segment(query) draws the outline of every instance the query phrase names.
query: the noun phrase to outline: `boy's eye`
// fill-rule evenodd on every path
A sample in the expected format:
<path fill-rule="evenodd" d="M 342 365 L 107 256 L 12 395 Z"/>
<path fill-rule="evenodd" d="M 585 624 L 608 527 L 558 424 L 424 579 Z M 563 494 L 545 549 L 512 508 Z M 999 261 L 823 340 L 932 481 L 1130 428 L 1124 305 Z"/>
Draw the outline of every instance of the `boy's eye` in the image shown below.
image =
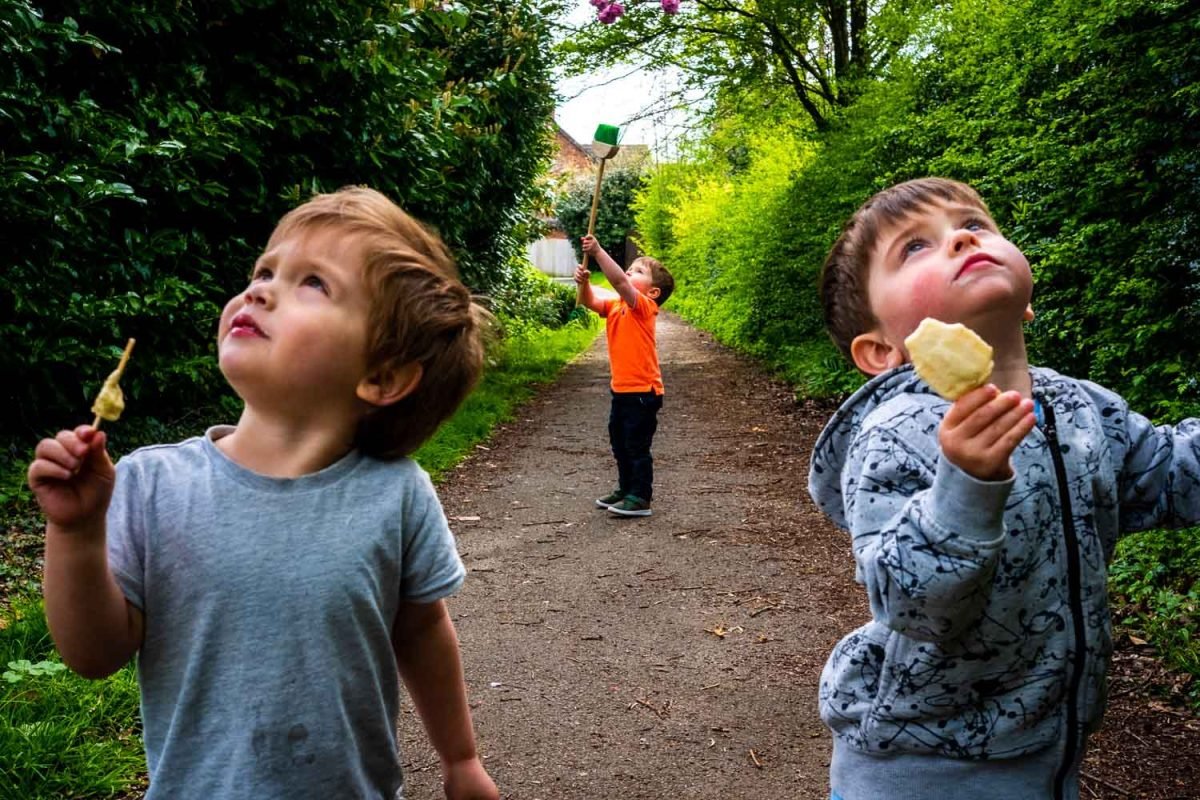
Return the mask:
<path fill-rule="evenodd" d="M 901 251 L 901 260 L 917 252 L 925 246 L 925 243 L 919 239 L 913 239 L 905 243 Z"/>
<path fill-rule="evenodd" d="M 320 290 L 320 291 L 327 292 L 326 284 L 319 276 L 313 275 L 308 275 L 303 281 L 303 285 Z"/>
<path fill-rule="evenodd" d="M 984 221 L 978 218 L 970 218 L 963 224 L 965 229 L 973 231 L 986 230 L 988 226 Z"/>
<path fill-rule="evenodd" d="M 270 270 L 266 268 L 256 268 L 252 274 L 252 281 L 268 280 L 273 276 Z"/>

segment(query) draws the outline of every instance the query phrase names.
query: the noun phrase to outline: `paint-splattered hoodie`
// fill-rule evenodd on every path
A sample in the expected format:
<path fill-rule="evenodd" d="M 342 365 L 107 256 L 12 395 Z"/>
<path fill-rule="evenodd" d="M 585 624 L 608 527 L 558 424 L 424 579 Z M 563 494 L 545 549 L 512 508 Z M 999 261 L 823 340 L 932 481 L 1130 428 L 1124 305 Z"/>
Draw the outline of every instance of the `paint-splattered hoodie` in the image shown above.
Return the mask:
<path fill-rule="evenodd" d="M 1106 592 L 1106 567 L 1120 532 L 1193 524 L 1200 518 L 1200 419 L 1158 428 L 1102 387 L 1039 368 L 1031 369 L 1040 422 L 1013 454 L 1014 478 L 1003 482 L 977 481 L 941 457 L 936 434 L 950 403 L 931 393 L 907 366 L 871 379 L 839 409 L 815 444 L 809 490 L 820 508 L 851 535 L 858 579 L 868 592 L 872 620 L 840 641 L 825 666 L 820 681 L 820 713 L 842 745 L 868 755 L 919 753 L 962 759 L 1012 758 L 1065 741 L 1064 763 L 1074 762 L 1086 732 L 1098 724 L 1104 703 L 1105 674 L 1112 647 Z"/>

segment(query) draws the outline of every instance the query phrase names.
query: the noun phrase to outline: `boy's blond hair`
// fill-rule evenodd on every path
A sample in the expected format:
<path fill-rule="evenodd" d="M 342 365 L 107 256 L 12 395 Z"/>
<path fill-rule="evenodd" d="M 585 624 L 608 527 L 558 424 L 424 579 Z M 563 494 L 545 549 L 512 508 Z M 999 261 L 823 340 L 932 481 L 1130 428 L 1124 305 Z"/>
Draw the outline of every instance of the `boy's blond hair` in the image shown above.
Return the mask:
<path fill-rule="evenodd" d="M 650 271 L 652 285 L 660 290 L 659 296 L 655 300 L 657 306 L 661 307 L 673 292 L 674 288 L 674 279 L 670 272 L 656 259 L 646 256 L 641 256 L 634 260 L 633 264 L 641 262 L 647 265 Z"/>
<path fill-rule="evenodd" d="M 363 278 L 370 304 L 367 322 L 367 375 L 381 375 L 416 361 L 423 370 L 417 388 L 397 402 L 371 411 L 360 421 L 354 445 L 367 455 L 386 460 L 407 456 L 427 440 L 444 420 L 451 416 L 479 379 L 484 359 L 484 335 L 491 318 L 460 280 L 453 256 L 438 235 L 377 191 L 364 187 L 347 187 L 333 193 L 317 195 L 281 218 L 270 240 L 317 228 L 332 228 L 356 237 L 364 253 Z"/>
<path fill-rule="evenodd" d="M 868 289 L 869 266 L 872 254 L 882 230 L 898 222 L 913 212 L 939 201 L 961 203 L 978 208 L 990 217 L 986 204 L 973 188 L 963 183 L 945 178 L 927 177 L 894 185 L 877 193 L 861 206 L 849 220 L 825 260 L 820 277 L 820 292 L 826 328 L 836 346 L 852 361 L 850 346 L 856 337 L 875 328 L 878 322 L 872 311 Z"/>

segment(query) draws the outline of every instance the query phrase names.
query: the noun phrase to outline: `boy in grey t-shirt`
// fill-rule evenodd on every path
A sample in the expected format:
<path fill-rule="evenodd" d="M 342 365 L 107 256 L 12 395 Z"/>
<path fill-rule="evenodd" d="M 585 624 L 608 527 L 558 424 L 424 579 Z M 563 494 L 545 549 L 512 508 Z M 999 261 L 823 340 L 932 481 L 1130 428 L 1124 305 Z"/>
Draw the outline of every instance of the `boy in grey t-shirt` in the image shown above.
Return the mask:
<path fill-rule="evenodd" d="M 283 217 L 254 268 L 250 286 L 227 303 L 218 328 L 219 367 L 246 405 L 237 426 L 218 426 L 199 439 L 137 450 L 114 467 L 105 450 L 105 435 L 88 424 L 39 442 L 28 478 L 47 519 L 44 595 L 51 631 L 65 663 L 88 678 L 110 675 L 137 653 L 150 786 L 146 798 L 397 798 L 403 793 L 395 730 L 399 701 L 399 671 L 441 761 L 447 798 L 491 800 L 499 794 L 477 755 L 455 631 L 442 600 L 459 587 L 465 573 L 429 477 L 408 457 L 457 407 L 481 373 L 483 311 L 471 300 L 442 241 L 380 194 L 356 187 L 310 200 Z"/>

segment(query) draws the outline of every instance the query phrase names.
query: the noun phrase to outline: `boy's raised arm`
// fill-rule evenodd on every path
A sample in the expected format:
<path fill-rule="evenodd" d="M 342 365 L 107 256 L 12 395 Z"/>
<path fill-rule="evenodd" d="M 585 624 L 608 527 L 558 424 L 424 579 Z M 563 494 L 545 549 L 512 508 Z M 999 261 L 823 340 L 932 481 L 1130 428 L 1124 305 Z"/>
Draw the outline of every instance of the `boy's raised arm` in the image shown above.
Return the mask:
<path fill-rule="evenodd" d="M 43 591 L 49 628 L 63 661 L 80 675 L 90 678 L 104 678 L 124 666 L 139 648 L 143 637 L 143 617 L 141 611 L 130 604 L 117 584 L 108 566 L 105 517 L 115 481 L 115 471 L 105 449 L 106 436 L 90 426 L 81 426 L 72 431 L 62 431 L 53 439 L 44 439 L 38 445 L 27 477 L 47 520 Z"/>
<path fill-rule="evenodd" d="M 394 627 L 393 642 L 400 674 L 433 746 L 442 761 L 444 790 L 448 800 L 499 800 L 498 790 L 484 769 L 479 758 L 468 704 L 457 636 L 442 600 L 431 603 L 403 603 Z"/>
<path fill-rule="evenodd" d="M 594 258 L 612 287 L 621 298 L 632 308 L 636 307 L 639 297 L 639 293 L 619 266 L 607 253 L 593 236 L 583 236 L 582 249 Z"/>

